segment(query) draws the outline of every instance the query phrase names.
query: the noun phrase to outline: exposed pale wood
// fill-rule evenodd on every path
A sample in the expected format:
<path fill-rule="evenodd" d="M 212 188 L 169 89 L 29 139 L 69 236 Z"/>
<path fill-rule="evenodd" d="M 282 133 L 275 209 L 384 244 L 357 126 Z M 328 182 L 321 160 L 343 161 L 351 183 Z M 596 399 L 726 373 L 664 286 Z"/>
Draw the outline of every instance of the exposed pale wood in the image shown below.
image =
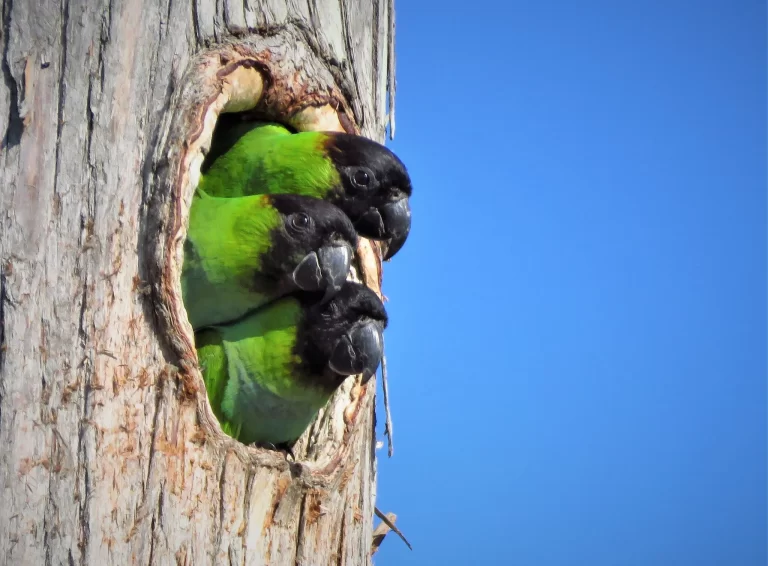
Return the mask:
<path fill-rule="evenodd" d="M 382 521 L 374 530 L 372 540 L 371 555 L 375 554 L 378 550 L 383 542 L 386 536 L 392 529 L 386 522 Z M 391 524 L 395 523 L 397 516 L 393 513 L 388 513 L 385 515 Z"/>
<path fill-rule="evenodd" d="M 349 379 L 297 448 L 298 462 L 288 462 L 281 453 L 246 448 L 222 435 L 206 403 L 176 282 L 188 203 L 217 112 L 251 108 L 289 118 L 303 128 L 356 123 L 367 137 L 383 140 L 392 12 L 387 1 L 179 0 L 3 1 L 2 74 L 0 98 L 0 446 L 0 562 L 11 564 L 349 564 L 369 564 L 375 494 L 374 381 L 362 388 Z M 374 249 L 363 243 L 363 278 L 377 290 L 381 267 Z M 238 46 L 218 48 L 218 61 L 204 54 L 218 43 L 234 41 Z M 233 67 L 215 73 L 237 60 L 254 60 L 262 65 Z M 306 109 L 307 101 L 322 109 Z"/>
<path fill-rule="evenodd" d="M 396 517 L 397 516 L 391 513 L 385 514 L 375 507 L 375 515 L 380 518 L 382 522 L 374 531 L 374 537 L 372 553 L 373 554 L 383 540 L 384 537 L 389 530 L 397 534 L 407 547 L 412 551 L 412 546 L 395 524 Z M 381 540 L 378 541 L 378 545 L 376 539 L 377 535 L 381 535 Z M 386 530 L 382 528 L 382 524 L 386 526 Z"/>

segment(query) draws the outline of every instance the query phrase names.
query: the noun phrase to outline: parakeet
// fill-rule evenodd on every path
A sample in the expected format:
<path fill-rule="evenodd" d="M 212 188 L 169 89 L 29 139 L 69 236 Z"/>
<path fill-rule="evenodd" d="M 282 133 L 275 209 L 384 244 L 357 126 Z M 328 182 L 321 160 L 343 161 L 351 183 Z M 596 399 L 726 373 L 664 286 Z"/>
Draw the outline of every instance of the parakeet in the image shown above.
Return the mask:
<path fill-rule="evenodd" d="M 375 373 L 381 359 L 383 346 L 382 333 L 387 324 L 387 316 L 383 305 L 374 292 L 359 283 L 346 282 L 338 293 L 327 303 L 318 302 L 308 293 L 286 296 L 233 323 L 204 329 L 196 334 L 198 356 L 211 406 L 225 432 L 244 443 L 284 445 L 297 439 L 347 376 L 362 374 L 365 381 Z"/>
<path fill-rule="evenodd" d="M 410 230 L 411 212 L 409 201 L 412 191 L 410 178 L 404 165 L 389 149 L 365 137 L 335 132 L 308 132 L 292 133 L 280 124 L 251 122 L 237 124 L 217 134 L 199 186 L 210 196 L 231 197 L 254 194 L 301 194 L 327 200 L 342 209 L 352 221 L 359 235 L 369 238 L 390 241 L 384 259 L 392 257 L 404 244 Z"/>
<path fill-rule="evenodd" d="M 348 274 L 358 237 L 349 218 L 339 209 L 329 202 L 299 195 L 261 195 L 233 198 L 210 197 L 203 193 L 192 202 L 181 278 L 183 298 L 189 319 L 194 329 L 235 320 L 248 312 L 284 295 L 300 290 L 325 292 L 326 301 L 340 289 Z"/>

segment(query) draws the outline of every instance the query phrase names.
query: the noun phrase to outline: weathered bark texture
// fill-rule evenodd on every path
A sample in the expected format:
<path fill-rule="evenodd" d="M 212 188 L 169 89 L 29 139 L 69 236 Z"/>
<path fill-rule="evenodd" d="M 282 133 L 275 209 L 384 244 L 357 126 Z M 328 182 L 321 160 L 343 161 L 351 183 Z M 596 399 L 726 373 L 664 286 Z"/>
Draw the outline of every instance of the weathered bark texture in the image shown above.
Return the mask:
<path fill-rule="evenodd" d="M 385 101 L 392 81 L 393 6 L 385 0 L 45 0 L 2 1 L 2 81 L 0 85 L 0 493 L 0 564 L 334 564 L 361 565 L 370 563 L 375 492 L 374 379 L 365 388 L 350 379 L 297 447 L 297 462 L 289 462 L 281 453 L 247 448 L 223 435 L 210 411 L 197 367 L 190 329 L 181 303 L 178 279 L 188 206 L 218 113 L 249 110 L 307 129 L 348 129 L 382 141 L 387 118 Z M 362 242 L 360 274 L 371 287 L 380 288 L 378 248 Z"/>

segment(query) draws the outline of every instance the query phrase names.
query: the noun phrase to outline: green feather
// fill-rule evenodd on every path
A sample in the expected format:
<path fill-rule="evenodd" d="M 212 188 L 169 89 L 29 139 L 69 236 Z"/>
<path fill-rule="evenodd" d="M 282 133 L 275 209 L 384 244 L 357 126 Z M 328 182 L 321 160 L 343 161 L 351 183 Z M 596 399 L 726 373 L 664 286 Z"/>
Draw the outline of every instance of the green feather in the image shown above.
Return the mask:
<path fill-rule="evenodd" d="M 233 197 L 247 195 L 289 193 L 321 198 L 326 198 L 332 189 L 340 184 L 339 174 L 324 150 L 328 136 L 321 132 L 304 132 L 293 134 L 283 127 L 275 124 L 268 124 L 255 127 L 243 135 L 224 153 L 218 157 L 201 177 L 199 187 L 208 195 L 220 197 Z"/>
<path fill-rule="evenodd" d="M 194 200 L 190 212 L 189 228 L 185 248 L 185 256 L 182 274 L 182 293 L 191 325 L 196 328 L 235 319 L 249 310 L 259 307 L 274 297 L 254 289 L 254 274 L 260 270 L 262 256 L 270 249 L 270 234 L 282 221 L 279 213 L 270 204 L 267 197 L 259 196 L 237 199 L 218 198 L 202 195 Z"/>
<path fill-rule="evenodd" d="M 300 361 L 295 354 L 297 327 L 303 312 L 296 299 L 287 297 L 268 306 L 234 324 L 215 327 L 198 333 L 196 337 L 199 359 L 211 405 L 225 432 L 244 443 L 268 443 L 277 444 L 293 441 L 301 435 L 319 410 L 328 400 L 333 391 L 316 386 L 302 377 L 298 368 Z"/>

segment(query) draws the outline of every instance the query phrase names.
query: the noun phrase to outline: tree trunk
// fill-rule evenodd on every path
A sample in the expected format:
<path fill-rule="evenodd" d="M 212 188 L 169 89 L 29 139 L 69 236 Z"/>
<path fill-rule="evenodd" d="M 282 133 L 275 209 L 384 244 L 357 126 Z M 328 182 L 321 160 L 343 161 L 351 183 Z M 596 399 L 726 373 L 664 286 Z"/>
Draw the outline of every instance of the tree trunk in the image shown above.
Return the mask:
<path fill-rule="evenodd" d="M 0 447 L 0 563 L 9 564 L 349 564 L 370 564 L 375 490 L 374 380 L 364 387 L 350 378 L 297 445 L 295 462 L 277 452 L 246 447 L 223 435 L 210 410 L 180 295 L 179 277 L 189 204 L 219 112 L 249 111 L 305 129 L 346 129 L 382 141 L 387 120 L 386 95 L 393 82 L 393 9 L 391 0 L 101 0 L 3 0 L 0 101 Z M 359 276 L 379 291 L 380 259 L 378 247 L 361 241 Z"/>

